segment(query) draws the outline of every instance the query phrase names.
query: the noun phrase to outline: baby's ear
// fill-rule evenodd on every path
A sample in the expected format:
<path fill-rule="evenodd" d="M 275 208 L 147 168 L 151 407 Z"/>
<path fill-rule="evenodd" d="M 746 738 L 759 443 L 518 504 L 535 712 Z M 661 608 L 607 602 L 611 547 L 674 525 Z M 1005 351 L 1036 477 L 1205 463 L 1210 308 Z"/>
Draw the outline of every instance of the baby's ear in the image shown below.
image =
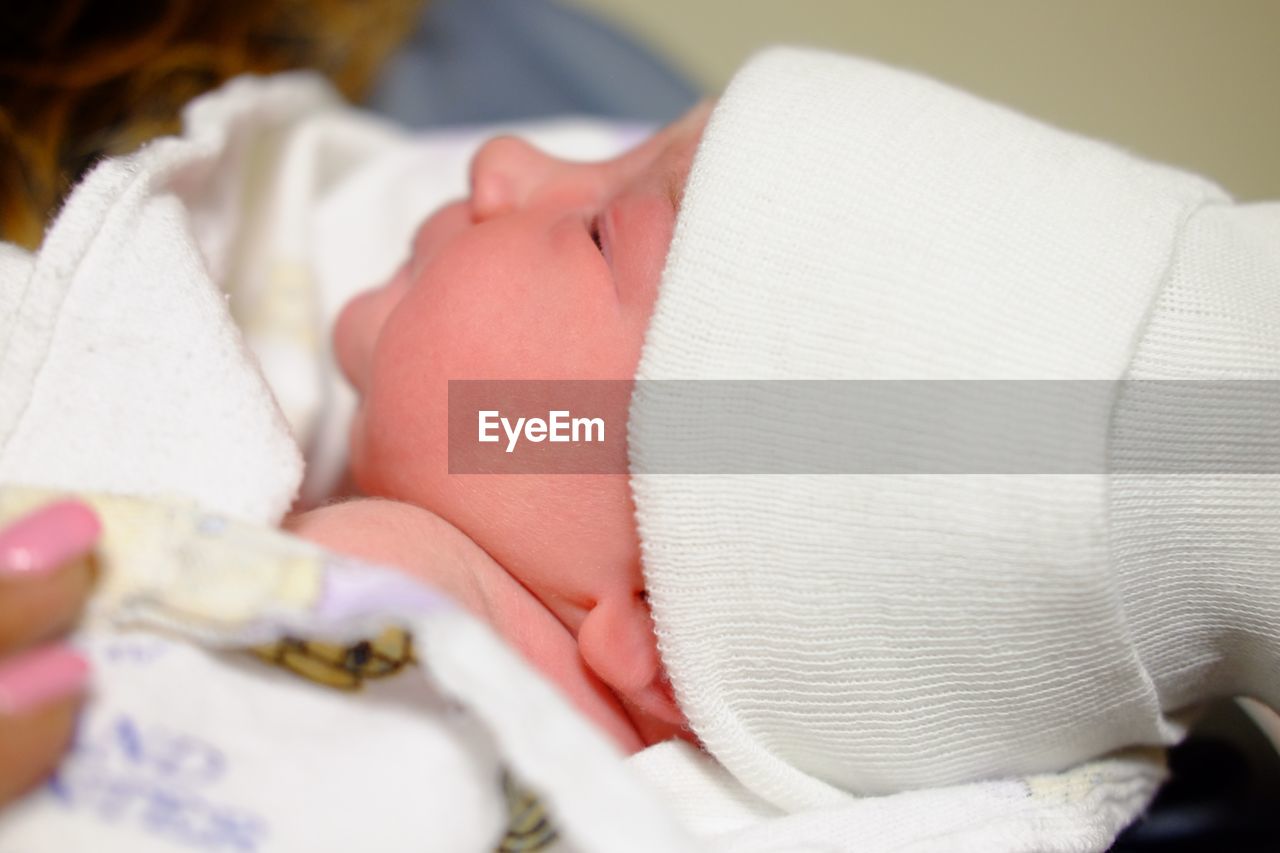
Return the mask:
<path fill-rule="evenodd" d="M 639 592 L 604 599 L 589 611 L 579 630 L 578 643 L 581 656 L 588 667 L 622 699 L 650 716 L 674 725 L 680 725 L 684 718 L 675 703 L 663 672 L 649 610 Z"/>

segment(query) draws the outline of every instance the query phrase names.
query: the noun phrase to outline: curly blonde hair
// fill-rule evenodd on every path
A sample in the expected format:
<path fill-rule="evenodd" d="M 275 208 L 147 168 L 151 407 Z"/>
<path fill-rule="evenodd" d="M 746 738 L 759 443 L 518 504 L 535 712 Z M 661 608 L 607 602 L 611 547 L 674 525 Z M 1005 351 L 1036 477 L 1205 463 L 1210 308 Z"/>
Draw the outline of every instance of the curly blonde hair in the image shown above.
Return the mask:
<path fill-rule="evenodd" d="M 384 59 L 409 32 L 425 0 L 133 0 L 127 4 L 100 0 L 50 0 L 34 4 L 6 3 L 0 10 L 0 239 L 35 248 L 40 242 L 47 223 L 75 181 L 100 157 L 130 152 L 148 139 L 177 130 L 181 107 L 191 98 L 242 72 L 268 73 L 307 67 L 325 73 L 348 98 L 359 101 Z"/>

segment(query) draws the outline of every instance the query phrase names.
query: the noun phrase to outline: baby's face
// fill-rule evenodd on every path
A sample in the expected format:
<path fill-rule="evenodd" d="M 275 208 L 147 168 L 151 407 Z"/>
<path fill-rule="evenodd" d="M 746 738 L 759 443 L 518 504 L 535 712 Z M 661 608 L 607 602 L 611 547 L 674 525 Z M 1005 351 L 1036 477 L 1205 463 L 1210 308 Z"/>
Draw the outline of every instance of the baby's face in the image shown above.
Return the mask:
<path fill-rule="evenodd" d="M 334 335 L 339 362 L 362 398 L 350 441 L 352 474 L 363 492 L 410 502 L 431 510 L 457 526 L 511 572 L 576 635 L 585 615 L 606 597 L 638 597 L 643 588 L 629 489 L 625 476 L 448 475 L 447 385 L 448 379 L 629 379 L 634 376 L 690 164 L 710 107 L 705 104 L 628 153 L 603 163 L 579 163 L 557 160 L 514 138 L 494 138 L 479 150 L 471 164 L 471 198 L 446 206 L 419 228 L 408 259 L 390 281 L 357 297 L 343 310 Z"/>

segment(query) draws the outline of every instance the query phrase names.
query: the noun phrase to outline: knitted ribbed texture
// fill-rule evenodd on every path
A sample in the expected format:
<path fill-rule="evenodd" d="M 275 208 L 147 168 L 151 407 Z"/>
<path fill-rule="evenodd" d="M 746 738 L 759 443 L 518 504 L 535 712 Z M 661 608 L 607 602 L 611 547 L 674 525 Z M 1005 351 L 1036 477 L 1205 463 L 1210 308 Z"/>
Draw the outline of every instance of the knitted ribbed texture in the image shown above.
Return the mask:
<path fill-rule="evenodd" d="M 1171 742 L 1180 732 L 1162 713 L 1198 695 L 1178 677 L 1231 617 L 1204 620 L 1204 637 L 1187 646 L 1173 644 L 1199 602 L 1192 578 L 1199 566 L 1154 548 L 1151 537 L 1168 541 L 1168 525 L 1142 526 L 1143 493 L 1116 498 L 1135 519 L 1123 532 L 1119 577 L 1111 559 L 1108 482 L 1103 476 L 693 476 L 636 473 L 633 482 L 648 590 L 662 653 L 683 710 L 709 751 L 748 788 L 786 810 L 842 803 L 850 792 L 878 793 L 1062 768 L 1126 744 Z M 792 49 L 763 53 L 738 74 L 714 112 L 692 169 L 638 375 L 642 379 L 1122 379 L 1139 351 L 1139 364 L 1166 359 L 1198 322 L 1168 302 L 1209 298 L 1175 286 L 1210 269 L 1232 278 L 1232 221 L 1216 244 L 1228 257 L 1195 257 L 1178 239 L 1198 210 L 1235 211 L 1210 183 L 1058 131 L 922 78 L 852 59 Z M 1268 377 L 1280 354 L 1275 270 L 1260 267 L 1203 346 L 1244 333 L 1235 320 L 1252 322 L 1251 344 L 1224 354 L 1223 372 L 1242 359 Z M 632 402 L 630 437 L 633 471 L 655 470 L 673 424 L 654 411 L 642 386 Z M 1213 594 L 1235 595 L 1234 582 L 1260 584 L 1267 538 L 1261 502 L 1236 501 L 1259 537 L 1232 580 L 1212 586 Z M 1206 548 L 1232 529 L 1226 522 L 1202 528 Z M 770 435 L 743 439 L 748 452 L 771 453 Z M 789 416 L 785 389 L 768 396 L 780 420 Z M 1141 580 L 1155 560 L 1171 583 Z M 1262 605 L 1258 632 L 1276 623 Z M 1275 671 L 1274 646 L 1261 659 Z M 1179 375 L 1186 359 L 1165 362 Z"/>
<path fill-rule="evenodd" d="M 1198 211 L 1185 228 L 1168 277 L 1130 371 L 1131 378 L 1145 380 L 1194 379 L 1198 384 L 1158 383 L 1129 386 L 1116 411 L 1113 452 L 1122 470 L 1165 470 L 1182 460 L 1211 458 L 1211 469 L 1193 476 L 1116 476 L 1111 484 L 1113 556 L 1132 635 L 1166 709 L 1183 708 L 1207 696 L 1248 694 L 1280 708 L 1280 475 L 1280 411 L 1276 381 L 1280 378 L 1280 204 L 1246 206 L 1210 205 Z M 1157 423 L 1160 431 L 1126 427 Z"/>

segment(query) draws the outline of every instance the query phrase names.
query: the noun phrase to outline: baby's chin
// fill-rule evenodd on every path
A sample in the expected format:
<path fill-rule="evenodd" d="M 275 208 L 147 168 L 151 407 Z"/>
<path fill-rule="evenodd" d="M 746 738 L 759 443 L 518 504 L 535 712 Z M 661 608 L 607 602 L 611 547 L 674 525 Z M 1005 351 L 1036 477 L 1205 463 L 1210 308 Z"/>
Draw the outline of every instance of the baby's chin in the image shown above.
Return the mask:
<path fill-rule="evenodd" d="M 371 474 L 368 456 L 365 445 L 367 419 L 364 404 L 359 403 L 350 423 L 348 438 L 348 457 L 347 466 L 351 482 L 365 495 L 375 494 L 376 490 L 371 488 Z"/>

